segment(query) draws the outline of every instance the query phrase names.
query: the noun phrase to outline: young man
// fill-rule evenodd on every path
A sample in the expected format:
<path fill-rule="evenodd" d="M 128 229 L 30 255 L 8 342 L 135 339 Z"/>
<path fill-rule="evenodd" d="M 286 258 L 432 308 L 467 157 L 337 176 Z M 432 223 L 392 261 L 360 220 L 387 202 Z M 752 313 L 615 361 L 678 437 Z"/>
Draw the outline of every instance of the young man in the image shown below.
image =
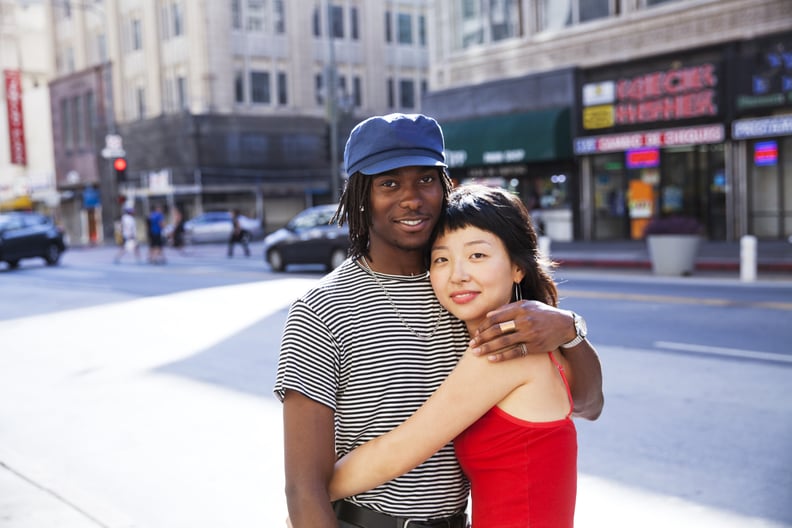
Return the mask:
<path fill-rule="evenodd" d="M 423 115 L 394 114 L 369 118 L 353 129 L 345 147 L 345 166 L 350 177 L 335 219 L 350 223 L 350 258 L 292 305 L 284 330 L 275 393 L 284 403 L 286 493 L 291 523 L 296 528 L 350 526 L 399 528 L 408 525 L 464 528 L 468 487 L 450 444 L 415 469 L 379 487 L 332 505 L 327 492 L 336 459 L 359 445 L 400 425 L 428 398 L 450 372 L 469 343 L 465 325 L 442 309 L 433 292 L 426 273 L 425 250 L 451 186 L 445 170 L 442 132 L 436 121 Z M 568 361 L 576 416 L 596 419 L 603 405 L 601 368 L 595 352 L 585 339 L 585 325 L 577 315 L 534 301 L 521 301 L 492 312 L 472 341 L 480 353 L 495 361 L 532 353 L 543 353 L 561 346 Z"/>

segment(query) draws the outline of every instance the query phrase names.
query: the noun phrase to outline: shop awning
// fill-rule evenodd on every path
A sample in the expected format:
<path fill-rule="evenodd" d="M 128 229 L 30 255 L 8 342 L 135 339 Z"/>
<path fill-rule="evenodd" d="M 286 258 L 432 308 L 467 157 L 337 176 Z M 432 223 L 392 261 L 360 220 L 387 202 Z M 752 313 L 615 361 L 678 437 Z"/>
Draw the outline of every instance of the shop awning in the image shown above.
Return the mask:
<path fill-rule="evenodd" d="M 30 196 L 26 195 L 22 195 L 11 199 L 5 200 L 0 200 L 0 211 L 29 210 L 33 208 L 33 203 Z"/>
<path fill-rule="evenodd" d="M 441 123 L 444 134 L 447 160 L 450 167 L 469 167 L 515 163 L 541 162 L 568 159 L 572 158 L 572 141 L 570 129 L 570 112 L 568 108 L 549 109 L 525 113 L 486 117 L 463 121 Z"/>

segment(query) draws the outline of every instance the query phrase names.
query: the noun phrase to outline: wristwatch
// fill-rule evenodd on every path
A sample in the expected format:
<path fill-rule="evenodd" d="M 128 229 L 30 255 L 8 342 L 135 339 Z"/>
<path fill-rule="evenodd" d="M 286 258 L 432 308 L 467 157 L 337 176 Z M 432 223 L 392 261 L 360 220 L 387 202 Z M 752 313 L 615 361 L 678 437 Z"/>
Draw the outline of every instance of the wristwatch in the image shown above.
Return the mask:
<path fill-rule="evenodd" d="M 570 348 L 575 346 L 582 342 L 585 338 L 587 334 L 587 328 L 586 323 L 582 316 L 572 311 L 574 326 L 576 334 L 576 337 L 570 341 L 561 345 L 561 348 Z"/>

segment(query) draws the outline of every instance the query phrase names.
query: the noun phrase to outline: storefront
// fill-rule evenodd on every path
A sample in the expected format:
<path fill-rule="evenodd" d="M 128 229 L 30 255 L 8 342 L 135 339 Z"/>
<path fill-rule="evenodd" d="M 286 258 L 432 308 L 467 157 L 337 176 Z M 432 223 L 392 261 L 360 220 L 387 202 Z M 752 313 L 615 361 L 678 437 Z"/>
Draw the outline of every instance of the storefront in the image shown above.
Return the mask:
<path fill-rule="evenodd" d="M 728 235 L 727 190 L 728 186 L 725 153 L 726 128 L 723 102 L 725 89 L 724 50 L 714 49 L 582 71 L 578 94 L 581 107 L 576 119 L 577 133 L 574 142 L 574 154 L 580 157 L 581 183 L 581 238 L 597 240 L 618 239 L 641 239 L 645 226 L 652 217 L 667 215 L 694 216 L 703 224 L 709 239 L 726 239 Z"/>
<path fill-rule="evenodd" d="M 732 123 L 733 163 L 740 210 L 738 231 L 766 239 L 783 239 L 792 236 L 792 32 L 768 38 L 741 43 L 735 76 L 736 82 L 733 110 L 737 119 Z"/>
<path fill-rule="evenodd" d="M 569 108 L 555 108 L 528 112 L 490 116 L 442 124 L 451 177 L 460 183 L 476 182 L 505 188 L 518 194 L 527 205 L 538 228 L 554 240 L 568 241 L 574 238 L 574 222 L 571 204 L 574 198 L 571 194 L 576 168 L 571 150 L 571 113 Z"/>

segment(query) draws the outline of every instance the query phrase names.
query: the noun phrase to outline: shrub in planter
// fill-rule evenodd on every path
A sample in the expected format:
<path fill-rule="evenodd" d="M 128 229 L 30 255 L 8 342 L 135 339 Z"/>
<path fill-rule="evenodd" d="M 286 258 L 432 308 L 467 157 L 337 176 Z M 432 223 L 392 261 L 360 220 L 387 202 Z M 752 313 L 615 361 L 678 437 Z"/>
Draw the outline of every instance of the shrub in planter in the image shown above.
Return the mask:
<path fill-rule="evenodd" d="M 644 231 L 644 236 L 664 234 L 671 234 L 700 235 L 702 230 L 702 226 L 696 218 L 685 216 L 668 216 L 666 217 L 657 217 L 652 219 L 647 225 Z"/>
<path fill-rule="evenodd" d="M 702 225 L 693 217 L 680 216 L 657 217 L 650 221 L 645 228 L 644 235 L 647 241 L 652 268 L 655 274 L 676 276 L 689 275 L 693 272 L 695 265 L 695 259 L 702 234 Z"/>

